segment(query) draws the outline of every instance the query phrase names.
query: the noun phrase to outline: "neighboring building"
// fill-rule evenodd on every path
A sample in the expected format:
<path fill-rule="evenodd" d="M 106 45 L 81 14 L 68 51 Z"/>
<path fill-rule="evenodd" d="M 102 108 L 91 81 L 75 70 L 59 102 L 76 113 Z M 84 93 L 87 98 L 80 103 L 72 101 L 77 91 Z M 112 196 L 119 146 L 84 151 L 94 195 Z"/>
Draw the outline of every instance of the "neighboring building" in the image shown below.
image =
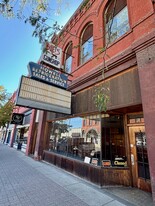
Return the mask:
<path fill-rule="evenodd" d="M 32 154 L 34 153 L 35 146 L 37 133 L 38 117 L 39 111 L 33 109 L 21 107 L 15 107 L 13 113 L 17 113 L 25 115 L 24 116 L 24 117 L 22 125 L 16 124 L 10 124 L 8 130 L 9 132 L 11 127 L 11 131 L 10 136 L 8 134 L 8 137 L 6 141 L 10 147 L 15 147 L 13 148 L 18 149 L 25 153 L 29 153 L 28 152 Z"/>
<path fill-rule="evenodd" d="M 17 106 L 14 106 L 12 116 L 9 124 L 7 124 L 5 128 L 1 128 L 1 136 L 0 134 L 1 141 L 4 141 L 2 142 L 9 145 L 9 146 L 22 151 L 25 153 L 29 151 L 30 149 L 31 153 L 34 153 L 35 141 L 36 141 L 37 127 L 38 120 L 37 120 L 39 112 L 39 111 L 29 108 Z M 19 124 L 13 120 L 13 115 L 16 114 L 23 115 L 23 117 L 22 121 L 19 121 Z M 11 98 L 14 103 L 16 102 L 17 95 L 17 91 L 15 91 L 12 96 Z"/>
<path fill-rule="evenodd" d="M 155 141 L 154 137 L 155 133 L 155 129 L 154 125 L 155 119 L 155 32 L 155 2 L 151 0 L 121 0 L 117 1 L 113 0 L 107 0 L 103 1 L 97 0 L 82 1 L 82 3 L 58 36 L 53 37 L 52 42 L 54 43 L 58 37 L 58 45 L 63 51 L 63 57 L 62 64 L 65 70 L 71 74 L 69 77 L 70 81 L 67 89 L 72 92 L 72 111 L 71 115 L 66 115 L 40 111 L 35 148 L 34 150 L 28 150 L 27 154 L 34 154 L 35 159 L 43 159 L 101 186 L 108 185 L 120 185 L 133 186 L 151 192 L 155 203 L 155 172 L 154 155 Z M 78 124 L 74 119 L 78 117 L 81 118 L 81 126 L 82 136 L 77 135 L 76 145 L 74 141 L 64 144 L 63 151 L 60 156 L 57 144 L 65 127 L 64 120 L 73 122 L 66 125 L 76 128 Z M 101 89 L 109 98 L 106 112 L 99 112 L 95 105 L 94 98 L 96 88 Z M 52 137 L 54 146 L 50 148 L 51 144 L 50 137 Z M 84 125 L 86 121 L 89 122 L 89 127 Z M 82 161 L 76 160 L 77 157 Z"/>

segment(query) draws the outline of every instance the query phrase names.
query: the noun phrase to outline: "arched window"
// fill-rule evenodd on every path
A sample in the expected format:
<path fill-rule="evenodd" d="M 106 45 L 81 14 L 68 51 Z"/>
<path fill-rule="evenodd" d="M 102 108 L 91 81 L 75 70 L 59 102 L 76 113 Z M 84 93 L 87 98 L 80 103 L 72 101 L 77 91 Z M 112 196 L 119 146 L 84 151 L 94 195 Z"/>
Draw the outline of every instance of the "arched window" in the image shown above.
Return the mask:
<path fill-rule="evenodd" d="M 81 48 L 80 63 L 82 64 L 84 63 L 88 60 L 93 56 L 93 26 L 94 25 L 90 24 L 86 26 L 84 30 L 81 37 Z"/>
<path fill-rule="evenodd" d="M 92 142 L 90 143 L 98 144 L 98 136 L 97 132 L 93 129 L 89 130 L 90 131 L 86 134 L 86 138 L 87 142 Z"/>
<path fill-rule="evenodd" d="M 67 47 L 65 51 L 65 61 L 64 62 L 65 70 L 67 73 L 71 73 L 72 67 L 72 42 L 70 42 Z"/>
<path fill-rule="evenodd" d="M 110 43 L 114 41 L 121 36 L 126 33 L 129 29 L 128 11 L 127 6 L 127 1 L 125 0 L 111 0 L 108 6 L 105 17 L 106 27 L 106 43 Z"/>

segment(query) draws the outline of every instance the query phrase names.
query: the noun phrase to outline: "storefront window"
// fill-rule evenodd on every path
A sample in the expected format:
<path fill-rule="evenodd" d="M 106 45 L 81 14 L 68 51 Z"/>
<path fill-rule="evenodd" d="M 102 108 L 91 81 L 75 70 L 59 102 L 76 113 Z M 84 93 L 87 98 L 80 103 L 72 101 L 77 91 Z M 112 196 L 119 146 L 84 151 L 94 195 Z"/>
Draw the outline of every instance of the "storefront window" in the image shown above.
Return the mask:
<path fill-rule="evenodd" d="M 25 143 L 26 144 L 27 143 L 27 139 L 29 130 L 29 127 L 20 127 L 22 128 L 18 128 L 17 131 L 15 141 L 17 143 Z"/>
<path fill-rule="evenodd" d="M 86 156 L 91 158 L 96 157 L 100 158 L 99 157 L 100 153 L 100 122 L 98 117 L 94 116 L 91 120 L 91 126 L 90 123 L 90 119 L 88 118 L 80 118 L 80 117 L 59 121 L 57 121 L 53 122 L 53 125 L 51 130 L 49 146 L 49 150 L 55 151 L 62 154 L 83 160 L 84 160 Z M 97 124 L 95 123 L 98 122 Z"/>
<path fill-rule="evenodd" d="M 53 151 L 58 153 L 64 155 L 74 158 L 79 159 L 88 163 L 100 166 L 103 160 L 105 166 L 125 166 L 126 164 L 125 149 L 125 145 L 123 125 L 123 118 L 120 116 L 108 117 L 104 117 L 100 118 L 100 115 L 93 115 L 83 118 L 79 117 L 63 120 L 53 122 L 50 135 L 49 147 L 49 151 Z M 100 120 L 102 118 L 102 126 Z M 102 127 L 102 134 L 101 131 L 101 125 Z M 101 133 L 102 135 L 102 142 L 101 139 Z M 102 152 L 100 151 L 102 147 Z"/>
<path fill-rule="evenodd" d="M 113 116 L 112 116 L 105 118 L 102 119 L 102 159 L 105 160 L 109 160 L 112 166 L 126 166 L 127 164 L 126 154 L 125 149 L 125 140 L 123 122 L 123 116 L 117 115 Z"/>

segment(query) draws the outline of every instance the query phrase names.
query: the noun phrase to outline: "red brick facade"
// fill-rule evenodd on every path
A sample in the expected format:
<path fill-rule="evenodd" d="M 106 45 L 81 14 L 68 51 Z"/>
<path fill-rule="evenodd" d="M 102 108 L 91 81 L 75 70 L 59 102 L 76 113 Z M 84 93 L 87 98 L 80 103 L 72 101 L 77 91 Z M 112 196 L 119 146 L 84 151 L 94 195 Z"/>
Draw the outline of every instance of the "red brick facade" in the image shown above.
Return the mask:
<path fill-rule="evenodd" d="M 127 156 L 130 167 L 132 167 L 132 171 L 134 171 L 134 167 L 132 165 L 132 152 L 134 145 L 131 140 L 132 127 L 136 125 L 128 124 L 127 117 L 131 114 L 135 114 L 142 113 L 144 116 L 145 128 L 147 139 L 148 156 L 149 162 L 151 180 L 152 194 L 155 203 L 155 172 L 154 155 L 155 141 L 154 137 L 155 133 L 155 126 L 154 128 L 155 116 L 155 64 L 155 10 L 154 1 L 150 0 L 127 0 L 128 15 L 129 21 L 129 27 L 128 31 L 111 43 L 106 46 L 105 39 L 105 18 L 107 6 L 108 6 L 110 1 L 89 0 L 87 4 L 83 6 L 84 1 L 71 18 L 62 31 L 59 36 L 58 46 L 62 48 L 63 52 L 63 60 L 62 64 L 64 65 L 65 55 L 65 49 L 71 41 L 73 46 L 72 55 L 72 69 L 68 88 L 72 93 L 72 116 L 90 115 L 91 114 L 97 113 L 94 103 L 91 101 L 94 87 L 103 84 L 108 83 L 110 88 L 110 101 L 108 105 L 107 112 L 109 114 L 123 114 L 125 119 L 124 123 L 126 132 Z M 84 29 L 90 22 L 93 24 L 93 56 L 83 64 L 80 64 L 81 35 Z M 41 114 L 35 149 L 35 155 L 37 159 L 41 158 L 43 149 L 46 149 L 46 144 L 43 140 L 44 133 L 43 132 L 47 125 L 45 123 L 46 114 Z M 142 189 L 146 182 L 141 183 L 140 179 L 137 188 L 140 183 Z M 144 125 L 136 124 L 137 129 Z M 31 151 L 27 149 L 27 155 Z M 50 118 L 46 119 L 50 122 Z M 132 185 L 134 185 L 134 177 Z M 54 37 L 52 41 L 54 42 Z"/>
<path fill-rule="evenodd" d="M 87 4 L 78 9 L 64 28 L 59 37 L 59 47 L 61 47 L 65 54 L 65 50 L 70 41 L 73 45 L 72 56 L 72 74 L 69 78 L 71 81 L 68 88 L 72 93 L 73 97 L 72 112 L 73 115 L 88 115 L 94 112 L 98 112 L 95 108 L 94 103 L 90 101 L 93 93 L 93 87 L 102 83 L 108 82 L 110 86 L 110 101 L 108 105 L 107 113 L 121 113 L 127 115 L 133 113 L 143 112 L 146 130 L 150 168 L 151 181 L 153 197 L 155 200 L 155 173 L 154 175 L 155 167 L 153 163 L 154 155 L 155 141 L 153 141 L 155 132 L 153 124 L 154 124 L 154 95 L 155 81 L 154 70 L 155 64 L 154 60 L 155 56 L 154 46 L 155 40 L 155 23 L 154 19 L 155 15 L 153 1 L 149 0 L 127 0 L 128 15 L 129 21 L 129 30 L 106 47 L 105 38 L 105 17 L 107 7 L 110 1 L 90 0 Z M 83 64 L 80 64 L 81 35 L 84 29 L 90 22 L 93 24 L 93 56 Z M 130 148 L 130 144 L 127 139 L 128 145 L 128 151 L 129 153 L 128 160 L 130 163 L 130 149 L 132 154 L 132 148 Z M 139 180 L 138 181 L 142 188 L 147 186 Z M 86 101 L 82 100 L 85 96 Z M 130 128 L 126 125 L 127 130 Z M 128 137 L 128 132 L 125 133 Z M 65 57 L 63 57 L 64 62 Z"/>

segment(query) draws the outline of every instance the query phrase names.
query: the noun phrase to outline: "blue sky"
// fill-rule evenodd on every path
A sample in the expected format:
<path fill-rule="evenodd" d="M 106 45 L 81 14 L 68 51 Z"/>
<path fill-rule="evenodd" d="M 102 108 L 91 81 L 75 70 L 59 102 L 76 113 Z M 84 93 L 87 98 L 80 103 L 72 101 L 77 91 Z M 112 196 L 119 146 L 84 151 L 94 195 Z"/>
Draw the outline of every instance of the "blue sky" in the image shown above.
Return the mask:
<path fill-rule="evenodd" d="M 32 37 L 33 29 L 29 24 L 25 24 L 23 21 L 16 19 L 9 19 L 11 20 L 6 19 L 0 15 L 0 85 L 4 86 L 8 93 L 13 93 L 18 87 L 21 75 L 27 75 L 28 71 L 27 66 L 30 61 L 37 62 L 41 54 L 41 46 L 37 38 Z M 71 16 L 78 7 L 83 0 L 63 0 L 69 2 L 69 6 L 65 6 L 61 8 L 61 15 L 57 16 L 53 14 L 50 18 L 56 20 L 60 25 L 64 25 L 65 23 Z M 51 24 L 55 21 L 51 21 Z"/>

